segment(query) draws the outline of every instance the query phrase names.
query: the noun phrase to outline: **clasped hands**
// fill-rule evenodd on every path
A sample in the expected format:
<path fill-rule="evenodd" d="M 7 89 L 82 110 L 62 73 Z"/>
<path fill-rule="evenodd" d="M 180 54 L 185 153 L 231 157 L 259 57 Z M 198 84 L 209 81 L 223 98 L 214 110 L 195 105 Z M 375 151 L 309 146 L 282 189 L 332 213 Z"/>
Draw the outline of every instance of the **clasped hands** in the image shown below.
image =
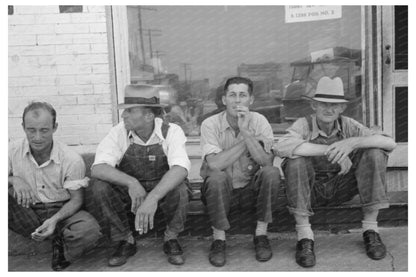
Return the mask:
<path fill-rule="evenodd" d="M 348 156 L 355 148 L 355 142 L 353 138 L 349 138 L 349 139 L 342 140 L 334 143 L 328 146 L 328 147 L 324 154 L 325 154 L 328 160 L 329 161 L 333 164 L 337 163 L 340 165 L 341 169 L 339 173 L 338 172 L 339 175 L 344 174 L 346 174 L 350 169 L 352 165 L 352 163 L 349 157 Z"/>
<path fill-rule="evenodd" d="M 135 214 L 135 229 L 141 234 L 146 233 L 154 227 L 154 216 L 157 209 L 158 201 L 151 196 L 149 196 L 140 183 L 136 183 L 136 184 L 129 186 L 128 192 L 132 203 L 131 208 L 131 212 Z"/>

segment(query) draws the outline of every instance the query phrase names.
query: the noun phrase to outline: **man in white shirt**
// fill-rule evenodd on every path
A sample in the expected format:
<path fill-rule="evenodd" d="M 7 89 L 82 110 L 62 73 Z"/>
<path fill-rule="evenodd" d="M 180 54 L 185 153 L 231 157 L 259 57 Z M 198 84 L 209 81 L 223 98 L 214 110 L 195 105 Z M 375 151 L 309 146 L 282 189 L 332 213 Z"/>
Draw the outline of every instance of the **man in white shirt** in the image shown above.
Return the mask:
<path fill-rule="evenodd" d="M 159 204 L 163 211 L 167 224 L 164 236 L 165 243 L 163 249 L 168 256 L 168 261 L 173 264 L 179 265 L 184 263 L 183 252 L 177 238 L 178 234 L 183 231 L 185 223 L 190 191 L 188 186 L 187 177 L 190 167 L 190 162 L 185 149 L 186 138 L 182 130 L 178 125 L 164 122 L 159 116 L 164 105 L 160 101 L 166 92 L 157 86 L 143 85 L 127 85 L 125 91 L 125 102 L 117 107 L 124 110 L 122 114 L 123 121 L 111 129 L 109 133 L 98 145 L 94 162 L 92 168 L 92 177 L 98 179 L 91 188 L 92 201 L 88 201 L 87 206 L 99 221 L 105 233 L 114 241 L 118 242 L 118 247 L 108 261 L 109 266 L 119 266 L 125 263 L 129 257 L 136 253 L 136 244 L 132 231 L 133 225 L 140 235 L 146 233 L 153 228 L 154 216 Z M 134 224 L 129 219 L 135 216 Z"/>
<path fill-rule="evenodd" d="M 85 176 L 85 165 L 81 156 L 62 143 L 53 138 L 53 134 L 57 130 L 56 111 L 48 102 L 32 102 L 24 109 L 22 126 L 26 134 L 25 138 L 14 141 L 9 144 L 9 164 L 8 175 L 9 193 L 8 204 L 9 216 L 8 221 L 10 229 L 24 236 L 29 237 L 36 241 L 41 241 L 52 238 L 52 270 L 61 271 L 67 267 L 84 253 L 94 247 L 101 235 L 98 223 L 90 214 L 82 210 L 84 187 L 88 186 L 88 180 Z"/>

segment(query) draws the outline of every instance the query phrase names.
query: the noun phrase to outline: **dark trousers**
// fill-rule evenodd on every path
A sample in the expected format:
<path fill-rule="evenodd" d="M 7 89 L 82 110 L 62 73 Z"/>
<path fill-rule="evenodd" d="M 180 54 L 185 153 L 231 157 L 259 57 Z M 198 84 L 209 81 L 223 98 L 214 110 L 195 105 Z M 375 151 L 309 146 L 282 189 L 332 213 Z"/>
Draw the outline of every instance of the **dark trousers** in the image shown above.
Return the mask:
<path fill-rule="evenodd" d="M 131 206 L 131 200 L 126 187 L 115 185 L 99 180 L 95 180 L 90 186 L 86 194 L 86 205 L 87 209 L 98 221 L 105 235 L 113 241 L 117 241 L 126 240 L 129 233 L 134 230 L 134 214 L 130 212 Z M 185 181 L 167 193 L 163 199 L 159 201 L 159 208 L 161 208 L 165 217 L 169 230 L 179 234 L 184 228 L 189 201 L 189 190 Z"/>
<path fill-rule="evenodd" d="M 227 230 L 231 227 L 227 218 L 232 204 L 238 202 L 244 206 L 255 207 L 257 220 L 269 223 L 271 223 L 273 211 L 277 208 L 277 197 L 280 181 L 280 174 L 278 168 L 271 166 L 267 166 L 260 169 L 255 175 L 250 183 L 243 188 L 233 189 L 231 178 L 224 171 L 214 170 L 210 171 L 201 188 L 202 200 L 207 208 L 212 226 L 220 230 Z"/>
<path fill-rule="evenodd" d="M 95 247 L 101 235 L 99 226 L 97 222 L 88 212 L 82 210 L 58 223 L 54 235 L 58 235 L 63 238 L 64 246 L 64 252 L 65 258 L 69 261 L 73 261 L 80 257 L 82 254 Z M 9 228 L 17 233 L 30 238 L 32 233 L 47 219 L 51 217 L 60 210 L 64 203 L 63 202 L 47 203 L 41 203 L 33 205 L 28 208 L 23 207 L 17 203 L 16 199 L 11 195 L 9 190 L 8 208 L 9 210 Z"/>
<path fill-rule="evenodd" d="M 282 165 L 286 180 L 286 191 L 289 211 L 293 214 L 297 214 L 305 216 L 309 216 L 313 215 L 312 206 L 334 206 L 350 200 L 356 195 L 359 194 L 362 204 L 363 212 L 377 210 L 389 207 L 389 202 L 386 193 L 386 169 L 388 156 L 385 151 L 377 148 L 355 150 L 350 156 L 352 166 L 349 172 L 344 175 L 339 175 L 331 173 L 325 178 L 318 176 L 317 172 L 322 173 L 316 163 L 312 163 L 312 159 L 308 157 L 302 157 L 291 159 L 286 159 Z"/>

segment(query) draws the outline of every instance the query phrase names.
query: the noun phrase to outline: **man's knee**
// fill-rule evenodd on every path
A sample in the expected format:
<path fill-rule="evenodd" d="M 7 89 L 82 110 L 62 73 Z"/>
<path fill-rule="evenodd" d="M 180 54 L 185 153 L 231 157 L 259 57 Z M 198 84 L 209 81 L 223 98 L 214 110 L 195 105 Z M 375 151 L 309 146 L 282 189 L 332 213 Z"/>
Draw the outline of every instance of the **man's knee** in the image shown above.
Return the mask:
<path fill-rule="evenodd" d="M 284 170 L 287 175 L 286 171 L 287 172 L 294 172 L 300 170 L 305 170 L 308 164 L 309 162 L 310 164 L 310 159 L 306 157 L 299 157 L 295 158 L 287 159 L 284 161 L 283 168 Z"/>
<path fill-rule="evenodd" d="M 225 171 L 221 171 L 217 170 L 213 172 L 206 178 L 205 183 L 206 187 L 207 185 L 207 190 L 214 191 L 219 191 L 226 187 L 225 186 L 227 182 L 227 175 Z"/>
<path fill-rule="evenodd" d="M 187 202 L 189 197 L 188 196 L 188 188 L 185 182 L 183 182 L 177 186 L 173 189 L 167 194 L 168 198 L 172 198 L 177 199 L 177 201 L 183 202 Z"/>
<path fill-rule="evenodd" d="M 363 150 L 363 158 L 368 159 L 373 161 L 382 162 L 387 161 L 387 154 L 385 150 L 378 148 L 369 148 Z"/>
<path fill-rule="evenodd" d="M 279 182 L 280 180 L 280 172 L 278 168 L 273 166 L 265 166 L 259 170 L 259 174 L 263 179 L 268 181 Z"/>
<path fill-rule="evenodd" d="M 93 243 L 97 241 L 101 235 L 100 227 L 96 219 L 89 213 L 83 210 L 82 210 L 74 215 L 74 219 L 75 223 L 74 224 L 70 224 L 68 228 L 64 232 L 64 237 L 71 236 L 71 237 L 76 236 L 80 238 L 89 243 Z"/>

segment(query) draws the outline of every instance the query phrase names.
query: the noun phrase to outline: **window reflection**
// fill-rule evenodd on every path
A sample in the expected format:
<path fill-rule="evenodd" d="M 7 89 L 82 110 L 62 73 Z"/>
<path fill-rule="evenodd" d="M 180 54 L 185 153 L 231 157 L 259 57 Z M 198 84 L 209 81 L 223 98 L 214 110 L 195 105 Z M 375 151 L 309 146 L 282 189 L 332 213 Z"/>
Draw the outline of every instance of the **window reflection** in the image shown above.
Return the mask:
<path fill-rule="evenodd" d="M 188 136 L 198 136 L 200 123 L 208 116 L 223 110 L 221 99 L 222 87 L 227 78 L 236 75 L 247 77 L 253 80 L 255 101 L 250 109 L 260 112 L 268 119 L 276 133 L 282 132 L 297 118 L 311 112 L 307 98 L 313 95 L 318 79 L 323 76 L 339 76 L 343 80 L 346 97 L 352 101 L 345 113 L 362 122 L 361 88 L 361 6 L 342 6 L 342 18 L 290 23 L 285 23 L 285 6 L 279 6 L 142 6 L 129 6 L 128 11 L 131 82 L 168 85 L 176 91 L 171 107 L 168 111 L 168 119 L 179 124 Z"/>

